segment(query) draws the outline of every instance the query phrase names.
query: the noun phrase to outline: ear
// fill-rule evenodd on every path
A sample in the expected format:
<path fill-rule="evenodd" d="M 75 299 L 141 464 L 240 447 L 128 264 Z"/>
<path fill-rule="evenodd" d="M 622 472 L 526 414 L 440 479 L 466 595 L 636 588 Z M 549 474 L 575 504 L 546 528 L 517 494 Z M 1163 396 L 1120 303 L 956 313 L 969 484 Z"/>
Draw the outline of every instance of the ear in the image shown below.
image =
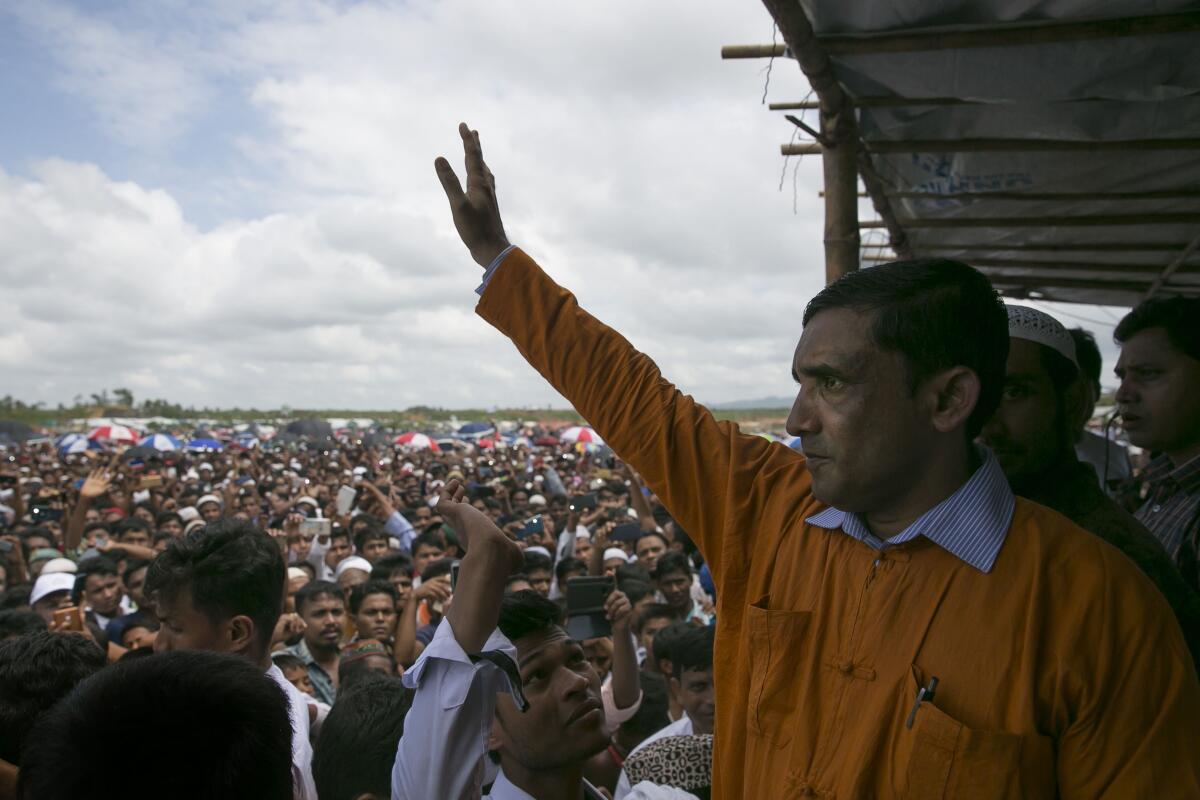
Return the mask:
<path fill-rule="evenodd" d="M 678 699 L 681 689 L 681 682 L 672 675 L 669 680 L 669 688 L 672 696 Z"/>
<path fill-rule="evenodd" d="M 959 366 L 946 370 L 930 378 L 926 383 L 925 390 L 931 400 L 931 423 L 937 432 L 948 433 L 964 426 L 974 410 L 979 400 L 981 385 L 977 374 L 968 368 Z"/>
<path fill-rule="evenodd" d="M 256 626 L 252 619 L 245 615 L 237 615 L 227 622 L 226 629 L 231 652 L 243 653 L 253 649 L 255 642 Z"/>
<path fill-rule="evenodd" d="M 489 731 L 486 743 L 486 750 L 493 751 L 499 750 L 503 743 L 503 734 L 500 722 L 498 716 L 494 716 Z"/>
<path fill-rule="evenodd" d="M 1091 385 L 1087 378 L 1081 375 L 1066 389 L 1063 400 L 1064 412 L 1069 429 L 1073 435 L 1083 429 L 1094 410 L 1096 399 Z"/>

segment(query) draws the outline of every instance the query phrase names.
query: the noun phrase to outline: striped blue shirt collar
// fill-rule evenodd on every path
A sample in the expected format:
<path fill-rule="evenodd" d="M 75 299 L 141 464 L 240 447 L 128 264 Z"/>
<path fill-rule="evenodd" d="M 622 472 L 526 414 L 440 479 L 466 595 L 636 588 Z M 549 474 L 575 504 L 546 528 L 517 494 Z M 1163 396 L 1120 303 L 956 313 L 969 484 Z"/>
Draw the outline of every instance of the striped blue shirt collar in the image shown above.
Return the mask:
<path fill-rule="evenodd" d="M 831 507 L 805 520 L 808 524 L 829 530 L 838 530 L 876 549 L 892 546 L 923 536 L 966 563 L 985 573 L 990 572 L 1007 535 L 1015 509 L 1015 499 L 1003 472 L 991 451 L 984 447 L 977 447 L 983 462 L 966 483 L 944 500 L 926 512 L 899 534 L 885 541 L 872 534 L 859 516 Z"/>

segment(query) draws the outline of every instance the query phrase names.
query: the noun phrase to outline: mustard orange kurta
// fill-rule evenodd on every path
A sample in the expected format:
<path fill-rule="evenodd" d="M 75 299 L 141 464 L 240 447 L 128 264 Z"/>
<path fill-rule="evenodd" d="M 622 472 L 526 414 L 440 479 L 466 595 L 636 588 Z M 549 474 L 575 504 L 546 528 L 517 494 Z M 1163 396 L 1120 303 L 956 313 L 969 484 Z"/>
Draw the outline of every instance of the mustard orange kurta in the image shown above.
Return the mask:
<path fill-rule="evenodd" d="M 803 456 L 717 420 L 663 379 L 652 361 L 584 311 L 522 252 L 514 249 L 493 277 L 477 312 L 511 338 L 530 363 L 581 412 L 621 457 L 633 465 L 697 543 L 710 566 L 718 593 L 716 655 L 717 711 L 714 798 L 1054 798 L 1155 798 L 1200 796 L 1200 686 L 1174 616 L 1158 591 L 1120 552 L 1044 507 L 1018 499 L 1009 534 L 991 572 L 985 575 L 922 537 L 880 553 L 844 534 L 807 525 L 804 520 L 824 507 L 814 498 Z M 920 684 L 939 678 L 935 699 L 922 705 L 910 730 L 905 724 Z"/>

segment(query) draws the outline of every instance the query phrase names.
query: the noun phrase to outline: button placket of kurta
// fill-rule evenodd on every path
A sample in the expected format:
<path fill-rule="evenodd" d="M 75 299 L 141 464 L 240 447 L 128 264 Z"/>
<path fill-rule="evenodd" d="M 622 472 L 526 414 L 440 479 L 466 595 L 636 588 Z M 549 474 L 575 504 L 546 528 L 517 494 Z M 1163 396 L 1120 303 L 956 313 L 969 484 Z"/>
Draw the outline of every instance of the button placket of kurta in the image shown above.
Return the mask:
<path fill-rule="evenodd" d="M 863 631 L 870 626 L 867 616 L 872 614 L 872 606 L 887 602 L 907 566 L 909 555 L 904 549 L 886 548 L 876 551 L 864 578 L 848 636 L 845 645 L 832 661 L 828 661 L 822 666 L 837 673 L 837 698 L 832 712 L 823 725 L 813 764 L 815 769 L 822 771 L 827 761 L 826 754 L 839 750 L 848 715 L 856 705 L 850 696 L 852 692 L 862 691 L 876 679 L 875 656 L 880 642 L 876 640 L 864 641 Z"/>

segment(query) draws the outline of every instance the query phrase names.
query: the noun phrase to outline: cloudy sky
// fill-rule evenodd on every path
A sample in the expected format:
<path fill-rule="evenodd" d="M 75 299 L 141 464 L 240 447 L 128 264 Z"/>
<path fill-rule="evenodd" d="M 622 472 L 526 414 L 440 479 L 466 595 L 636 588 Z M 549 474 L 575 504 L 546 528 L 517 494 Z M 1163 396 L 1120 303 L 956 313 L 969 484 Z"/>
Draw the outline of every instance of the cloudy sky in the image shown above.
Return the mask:
<path fill-rule="evenodd" d="M 563 404 L 502 337 L 473 314 L 478 270 L 457 240 L 431 162 L 439 153 L 461 162 L 456 123 L 463 118 L 481 131 L 511 239 L 533 254 L 591 310 L 651 355 L 681 388 L 710 403 L 790 394 L 789 361 L 804 303 L 822 284 L 820 165 L 813 157 L 785 167 L 777 146 L 791 137 L 792 125 L 762 106 L 766 61 L 720 61 L 721 44 L 770 41 L 771 19 L 758 3 L 734 0 L 702 4 L 680 0 L 578 4 L 532 0 L 416 0 L 404 3 L 228 0 L 108 3 L 10 0 L 0 7 L 0 368 L 4 394 L 53 403 L 115 386 L 185 404 L 272 407 L 402 408 L 418 404 L 458 407 Z M 801 100 L 808 88 L 794 62 L 775 62 L 767 99 Z M 1106 341 L 1111 311 L 1075 308 Z"/>

